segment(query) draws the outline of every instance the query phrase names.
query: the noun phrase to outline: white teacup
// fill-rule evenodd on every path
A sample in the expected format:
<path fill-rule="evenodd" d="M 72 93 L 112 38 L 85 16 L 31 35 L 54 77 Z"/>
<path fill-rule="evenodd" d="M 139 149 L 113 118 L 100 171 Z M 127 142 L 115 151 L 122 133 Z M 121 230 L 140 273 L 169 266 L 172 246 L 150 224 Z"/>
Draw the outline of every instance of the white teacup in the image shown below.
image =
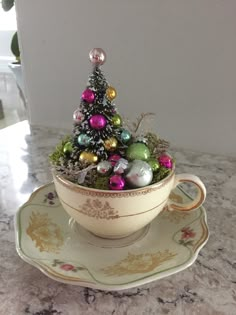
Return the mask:
<path fill-rule="evenodd" d="M 78 222 L 82 226 L 94 234 L 104 238 L 121 238 L 137 231 L 150 223 L 167 205 L 169 210 L 186 211 L 190 211 L 196 209 L 204 202 L 206 195 L 206 190 L 204 184 L 196 175 L 186 174 L 175 175 L 174 169 L 168 176 L 159 182 L 142 188 L 130 190 L 118 191 L 101 190 L 80 186 L 69 181 L 58 175 L 53 174 L 56 190 L 62 205 L 68 214 Z M 179 204 L 169 199 L 169 195 L 174 187 L 183 182 L 193 183 L 197 189 L 197 194 L 194 200 L 184 204 Z"/>

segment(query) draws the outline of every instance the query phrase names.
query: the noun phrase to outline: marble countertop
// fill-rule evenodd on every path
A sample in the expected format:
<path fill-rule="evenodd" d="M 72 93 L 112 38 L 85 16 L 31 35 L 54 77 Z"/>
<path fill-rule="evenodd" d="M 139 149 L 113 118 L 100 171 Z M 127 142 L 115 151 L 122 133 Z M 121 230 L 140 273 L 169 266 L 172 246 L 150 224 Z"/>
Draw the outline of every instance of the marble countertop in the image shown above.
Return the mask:
<path fill-rule="evenodd" d="M 0 261 L 0 314 L 15 315 L 27 314 L 36 315 L 48 315 L 53 314 L 74 315 L 81 314 L 112 315 L 171 314 L 178 315 L 187 314 L 219 315 L 223 314 L 232 315 L 236 314 L 236 243 L 235 239 L 236 223 L 236 158 L 232 158 L 184 150 L 175 149 L 174 153 L 177 163 L 177 173 L 184 172 L 192 173 L 200 177 L 206 185 L 208 194 L 204 205 L 208 214 L 208 221 L 210 232 L 210 238 L 206 246 L 202 249 L 196 262 L 188 269 L 164 279 L 133 289 L 115 292 L 108 292 L 58 283 L 48 278 L 35 268 L 21 260 L 15 250 L 14 215 L 21 204 L 27 200 L 34 189 L 52 180 L 47 157 L 64 132 L 40 127 L 34 127 L 30 129 L 29 124 L 25 121 L 0 131 L 0 246 L 1 250 Z"/>

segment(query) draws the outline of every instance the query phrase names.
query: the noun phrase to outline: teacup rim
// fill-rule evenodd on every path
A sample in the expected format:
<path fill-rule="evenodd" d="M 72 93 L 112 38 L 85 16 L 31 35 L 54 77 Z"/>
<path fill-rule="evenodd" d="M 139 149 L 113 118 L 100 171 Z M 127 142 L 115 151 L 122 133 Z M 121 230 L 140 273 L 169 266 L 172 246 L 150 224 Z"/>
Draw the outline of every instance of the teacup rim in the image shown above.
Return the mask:
<path fill-rule="evenodd" d="M 121 190 L 105 190 L 94 188 L 84 186 L 74 183 L 67 179 L 62 175 L 57 174 L 54 168 L 51 169 L 53 175 L 60 183 L 69 188 L 75 190 L 82 190 L 85 192 L 97 193 L 109 195 L 118 195 L 123 194 L 121 195 L 129 194 L 129 195 L 133 193 L 134 194 L 139 193 L 137 194 L 148 192 L 160 188 L 160 186 L 164 186 L 173 176 L 175 172 L 175 165 L 173 165 L 173 167 L 168 175 L 168 176 L 157 182 L 153 184 L 143 187 L 131 189 Z"/>

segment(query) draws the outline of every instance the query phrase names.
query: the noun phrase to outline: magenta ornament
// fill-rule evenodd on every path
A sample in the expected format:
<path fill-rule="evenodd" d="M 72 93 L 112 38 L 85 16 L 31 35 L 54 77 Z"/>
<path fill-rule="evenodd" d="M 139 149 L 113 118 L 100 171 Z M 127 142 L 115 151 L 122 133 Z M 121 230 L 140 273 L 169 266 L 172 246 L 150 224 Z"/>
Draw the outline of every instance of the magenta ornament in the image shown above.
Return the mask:
<path fill-rule="evenodd" d="M 93 91 L 90 89 L 86 89 L 82 94 L 82 100 L 86 101 L 88 103 L 93 103 L 95 99 L 95 95 L 94 91 Z"/>
<path fill-rule="evenodd" d="M 173 162 L 170 156 L 165 154 L 161 155 L 158 159 L 158 160 L 161 166 L 163 166 L 168 169 L 172 169 L 173 165 Z"/>
<path fill-rule="evenodd" d="M 106 60 L 106 55 L 104 51 L 100 48 L 94 48 L 90 51 L 89 56 L 91 63 L 98 66 L 104 64 L 104 63 Z"/>
<path fill-rule="evenodd" d="M 100 130 L 104 128 L 106 126 L 107 122 L 106 118 L 102 115 L 98 114 L 94 115 L 89 119 L 89 121 L 90 125 L 93 129 Z"/>
<path fill-rule="evenodd" d="M 107 159 L 111 162 L 112 166 L 115 166 L 117 162 L 121 159 L 121 156 L 118 154 L 114 154 L 112 155 Z"/>
<path fill-rule="evenodd" d="M 110 177 L 109 182 L 109 188 L 112 190 L 123 190 L 125 186 L 125 181 L 123 177 L 119 175 L 114 175 Z"/>

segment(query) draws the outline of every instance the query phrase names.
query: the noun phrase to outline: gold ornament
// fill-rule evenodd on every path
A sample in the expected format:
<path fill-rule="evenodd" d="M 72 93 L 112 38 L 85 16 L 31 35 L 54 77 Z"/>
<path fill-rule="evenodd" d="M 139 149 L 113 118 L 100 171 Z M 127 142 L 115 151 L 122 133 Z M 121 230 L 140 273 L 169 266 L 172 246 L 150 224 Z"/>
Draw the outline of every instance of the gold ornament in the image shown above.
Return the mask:
<path fill-rule="evenodd" d="M 95 163 L 99 160 L 98 159 L 97 155 L 94 154 L 90 152 L 83 151 L 80 155 L 79 160 L 82 162 L 86 162 L 91 163 L 89 164 Z"/>
<path fill-rule="evenodd" d="M 115 89 L 116 88 L 114 88 L 110 86 L 111 87 L 108 87 L 106 91 L 106 95 L 107 99 L 111 101 L 116 98 L 117 93 Z"/>
<path fill-rule="evenodd" d="M 115 150 L 117 147 L 117 143 L 118 145 L 117 139 L 113 137 L 110 138 L 104 141 L 104 146 L 106 150 L 111 151 Z"/>
<path fill-rule="evenodd" d="M 122 124 L 122 119 L 120 115 L 119 114 L 115 114 L 112 118 L 112 124 L 116 127 L 120 127 Z"/>

